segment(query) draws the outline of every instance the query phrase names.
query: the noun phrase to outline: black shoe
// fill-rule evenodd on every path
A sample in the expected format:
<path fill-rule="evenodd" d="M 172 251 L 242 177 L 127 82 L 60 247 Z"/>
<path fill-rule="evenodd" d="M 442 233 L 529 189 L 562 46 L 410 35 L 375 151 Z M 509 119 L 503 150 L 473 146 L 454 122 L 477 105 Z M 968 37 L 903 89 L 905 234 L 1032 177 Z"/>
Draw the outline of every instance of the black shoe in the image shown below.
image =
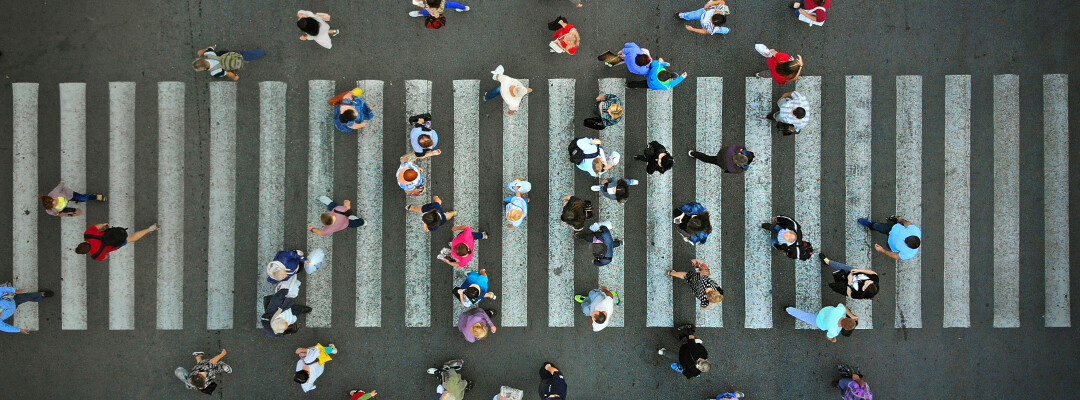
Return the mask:
<path fill-rule="evenodd" d="M 497 315 L 497 311 L 492 309 L 484 309 L 485 313 L 490 317 L 488 318 L 493 318 Z"/>
<path fill-rule="evenodd" d="M 39 291 L 41 294 L 43 298 L 53 297 L 55 293 L 52 291 L 45 289 L 40 289 Z"/>
<path fill-rule="evenodd" d="M 886 219 L 888 223 L 889 222 L 894 223 L 898 223 L 898 221 L 900 217 L 897 215 L 892 215 Z"/>
<path fill-rule="evenodd" d="M 467 383 L 465 389 L 466 392 L 471 390 L 474 387 L 475 381 L 467 381 Z"/>
<path fill-rule="evenodd" d="M 769 114 L 763 117 L 764 118 L 768 120 L 776 122 L 775 121 L 773 114 Z"/>
<path fill-rule="evenodd" d="M 772 226 L 774 226 L 770 223 L 763 223 L 759 226 L 763 229 L 766 230 L 772 230 Z"/>
<path fill-rule="evenodd" d="M 823 264 L 827 264 L 825 260 L 827 258 L 829 258 L 823 253 L 819 253 L 819 258 Z"/>
<path fill-rule="evenodd" d="M 622 241 L 620 240 L 614 240 L 613 243 L 613 247 L 620 247 L 622 245 Z"/>
<path fill-rule="evenodd" d="M 643 155 L 634 155 L 633 158 L 635 160 L 647 162 L 649 161 L 649 159 Z"/>
<path fill-rule="evenodd" d="M 307 306 L 303 306 L 301 310 L 301 314 L 306 314 L 312 312 L 313 310 L 311 307 Z"/>

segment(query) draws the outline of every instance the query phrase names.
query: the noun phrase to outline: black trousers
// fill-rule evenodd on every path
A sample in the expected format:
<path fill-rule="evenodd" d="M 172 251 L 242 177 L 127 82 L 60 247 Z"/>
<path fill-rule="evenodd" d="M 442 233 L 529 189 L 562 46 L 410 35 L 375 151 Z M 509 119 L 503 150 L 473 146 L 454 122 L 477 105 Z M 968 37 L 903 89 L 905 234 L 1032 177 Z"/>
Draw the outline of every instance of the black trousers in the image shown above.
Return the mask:
<path fill-rule="evenodd" d="M 696 159 L 706 163 L 717 165 L 718 166 L 722 166 L 719 162 L 720 153 L 714 156 L 712 156 L 693 150 L 691 152 L 691 156 Z"/>

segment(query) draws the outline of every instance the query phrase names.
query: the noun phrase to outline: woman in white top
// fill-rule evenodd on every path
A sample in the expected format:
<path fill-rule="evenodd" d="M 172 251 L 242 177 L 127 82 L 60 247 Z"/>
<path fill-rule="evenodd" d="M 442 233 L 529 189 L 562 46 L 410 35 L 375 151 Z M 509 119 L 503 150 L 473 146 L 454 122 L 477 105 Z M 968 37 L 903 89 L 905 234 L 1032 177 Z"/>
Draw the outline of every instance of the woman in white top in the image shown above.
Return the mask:
<path fill-rule="evenodd" d="M 305 33 L 305 35 L 300 36 L 300 40 L 313 40 L 323 47 L 329 49 L 332 47 L 330 36 L 336 36 L 339 32 L 339 30 L 329 28 L 330 15 L 325 13 L 312 13 L 311 11 L 301 10 L 297 14 L 298 16 L 297 25 L 299 29 Z"/>
<path fill-rule="evenodd" d="M 503 74 L 504 70 L 503 66 L 499 65 L 494 71 L 491 71 L 493 75 L 493 79 L 501 83 L 486 93 L 484 100 L 487 101 L 501 95 L 507 106 L 508 110 L 508 114 L 514 114 L 518 109 L 522 100 L 526 94 L 531 93 L 532 89 L 527 87 L 520 81 Z"/>

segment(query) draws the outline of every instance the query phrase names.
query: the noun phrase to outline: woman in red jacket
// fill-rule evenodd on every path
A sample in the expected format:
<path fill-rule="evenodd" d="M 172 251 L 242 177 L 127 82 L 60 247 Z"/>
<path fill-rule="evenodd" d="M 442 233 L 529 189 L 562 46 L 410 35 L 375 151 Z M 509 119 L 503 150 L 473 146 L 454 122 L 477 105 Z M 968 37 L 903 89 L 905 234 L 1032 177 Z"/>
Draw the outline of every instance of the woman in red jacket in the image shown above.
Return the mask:
<path fill-rule="evenodd" d="M 794 58 L 785 53 L 781 53 L 774 49 L 768 49 L 770 55 L 766 56 L 763 49 L 761 54 L 767 58 L 766 61 L 769 69 L 759 72 L 755 75 L 760 78 L 765 78 L 771 76 L 778 84 L 782 85 L 795 80 L 800 76 L 803 65 L 801 55 L 798 55 Z"/>
<path fill-rule="evenodd" d="M 568 23 L 564 17 L 560 16 L 553 22 L 548 25 L 549 29 L 555 31 L 553 35 L 553 40 L 550 44 L 551 52 L 563 53 L 564 52 L 571 55 L 576 54 L 580 40 L 580 36 L 578 31 L 574 25 Z"/>

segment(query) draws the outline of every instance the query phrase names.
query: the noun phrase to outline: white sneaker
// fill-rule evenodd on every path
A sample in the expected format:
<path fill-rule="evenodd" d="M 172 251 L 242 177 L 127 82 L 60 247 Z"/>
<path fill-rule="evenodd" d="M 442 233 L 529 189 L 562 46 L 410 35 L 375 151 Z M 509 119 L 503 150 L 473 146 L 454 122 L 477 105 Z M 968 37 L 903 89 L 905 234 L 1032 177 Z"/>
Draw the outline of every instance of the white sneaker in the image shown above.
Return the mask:
<path fill-rule="evenodd" d="M 603 186 L 599 185 L 594 185 L 590 187 L 592 191 L 597 192 L 601 191 L 603 188 Z"/>
<path fill-rule="evenodd" d="M 502 65 L 498 65 L 495 70 L 491 71 L 493 75 L 493 80 L 498 80 L 496 76 L 503 74 L 504 72 L 504 68 Z"/>
<path fill-rule="evenodd" d="M 628 185 L 632 185 L 631 186 L 640 184 L 639 183 L 639 181 L 635 179 L 626 179 Z"/>
<path fill-rule="evenodd" d="M 663 355 L 666 350 L 666 348 L 662 348 L 658 350 L 658 354 L 661 355 Z"/>
<path fill-rule="evenodd" d="M 412 11 L 408 13 L 409 16 L 414 17 L 421 17 L 422 15 L 420 11 Z"/>
<path fill-rule="evenodd" d="M 467 6 L 463 9 L 455 9 L 455 11 L 460 12 L 469 11 L 471 7 Z"/>
<path fill-rule="evenodd" d="M 438 371 L 438 369 L 434 368 L 428 368 L 426 372 L 431 375 L 435 375 Z"/>

